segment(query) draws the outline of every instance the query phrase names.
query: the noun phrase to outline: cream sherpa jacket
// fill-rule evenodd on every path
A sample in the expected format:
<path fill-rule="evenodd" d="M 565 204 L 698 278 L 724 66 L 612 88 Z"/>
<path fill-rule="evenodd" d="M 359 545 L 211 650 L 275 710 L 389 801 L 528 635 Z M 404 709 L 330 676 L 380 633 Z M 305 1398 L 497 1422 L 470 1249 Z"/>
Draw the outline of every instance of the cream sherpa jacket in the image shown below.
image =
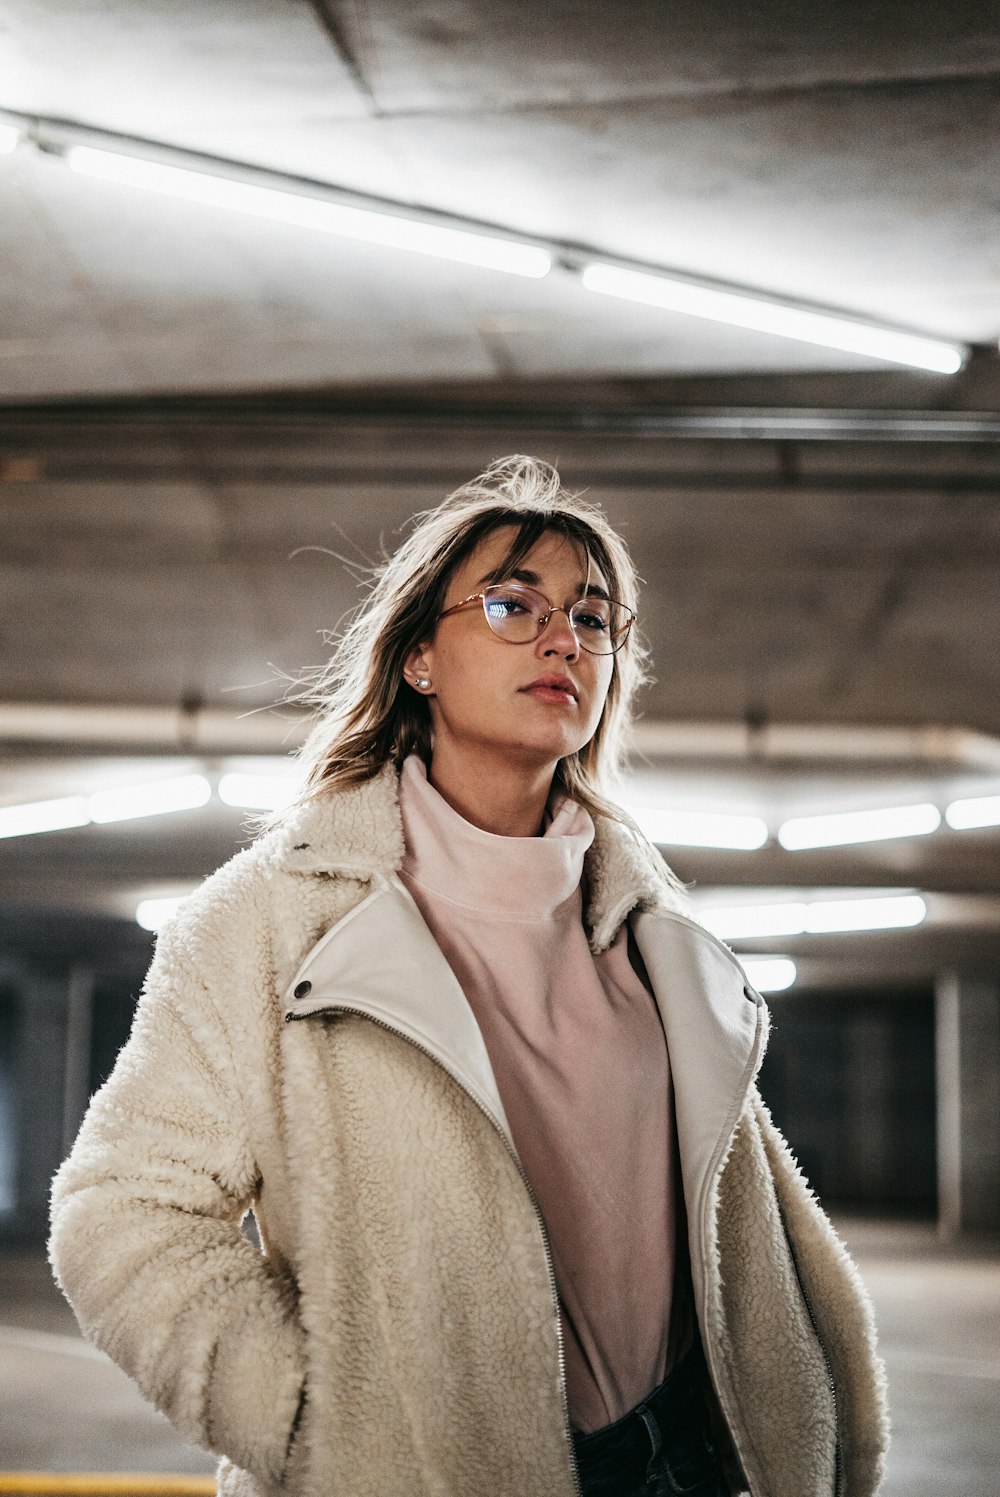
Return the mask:
<path fill-rule="evenodd" d="M 463 994 L 397 874 L 404 851 L 394 769 L 363 786 L 317 799 L 237 855 L 195 891 L 160 935 L 130 1039 L 54 1183 L 50 1255 L 84 1332 L 120 1364 L 187 1438 L 221 1455 L 220 1494 L 243 1497 L 573 1497 L 579 1486 L 568 1428 L 554 1277 L 544 1226 L 513 1145 L 482 1038 Z M 810 1193 L 753 1087 L 766 1035 L 766 1011 L 729 950 L 682 912 L 657 855 L 623 826 L 601 817 L 586 863 L 588 929 L 594 950 L 604 949 L 628 916 L 655 992 L 671 1055 L 695 1302 L 714 1389 L 745 1484 L 755 1497 L 868 1497 L 878 1486 L 886 1437 L 884 1388 L 869 1305 L 852 1264 Z M 252 1208 L 264 1250 L 258 1253 L 239 1228 Z"/>

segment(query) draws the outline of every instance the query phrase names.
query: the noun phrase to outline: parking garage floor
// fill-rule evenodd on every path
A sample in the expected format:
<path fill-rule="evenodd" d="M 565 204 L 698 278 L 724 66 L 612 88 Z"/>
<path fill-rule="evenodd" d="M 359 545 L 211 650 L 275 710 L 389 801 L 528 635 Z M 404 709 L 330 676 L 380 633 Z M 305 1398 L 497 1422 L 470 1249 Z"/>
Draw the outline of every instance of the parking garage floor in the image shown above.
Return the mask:
<path fill-rule="evenodd" d="M 890 1380 L 894 1439 L 884 1497 L 996 1496 L 1000 1489 L 1000 1243 L 983 1241 L 943 1247 L 928 1226 L 840 1221 L 840 1228 L 858 1259 L 875 1302 Z M 0 1256 L 0 1471 L 206 1473 L 212 1470 L 212 1459 L 180 1442 L 166 1422 L 145 1404 L 128 1379 L 80 1338 L 72 1316 L 53 1285 L 41 1253 Z"/>

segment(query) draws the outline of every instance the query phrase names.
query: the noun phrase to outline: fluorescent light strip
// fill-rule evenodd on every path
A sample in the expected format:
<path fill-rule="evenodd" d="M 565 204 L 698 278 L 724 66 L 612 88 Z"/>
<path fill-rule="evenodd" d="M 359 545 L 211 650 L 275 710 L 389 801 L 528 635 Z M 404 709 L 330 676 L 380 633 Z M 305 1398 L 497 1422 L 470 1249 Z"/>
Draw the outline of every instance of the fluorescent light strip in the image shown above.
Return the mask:
<path fill-rule="evenodd" d="M 795 935 L 806 933 L 806 904 L 800 901 L 770 905 L 765 904 L 727 907 L 703 908 L 697 911 L 698 917 L 707 928 L 723 940 L 737 940 L 743 938 Z"/>
<path fill-rule="evenodd" d="M 755 850 L 768 841 L 768 827 L 762 819 L 750 816 L 678 811 L 651 807 L 629 806 L 628 811 L 645 835 L 655 844 L 709 847 L 740 850 Z"/>
<path fill-rule="evenodd" d="M 887 329 L 822 312 L 816 312 L 740 292 L 715 289 L 665 275 L 641 272 L 602 262 L 590 262 L 581 273 L 584 286 L 594 292 L 710 320 L 861 355 L 874 359 L 949 374 L 961 369 L 966 353 L 961 345 Z"/>
<path fill-rule="evenodd" d="M 536 244 L 438 223 L 417 213 L 393 213 L 183 167 L 94 146 L 68 144 L 64 151 L 69 166 L 77 173 L 358 240 L 532 278 L 542 278 L 552 269 L 553 253 Z M 581 271 L 584 287 L 599 293 L 911 367 L 952 374 L 961 368 L 968 351 L 960 344 L 899 331 L 734 290 L 709 287 L 669 275 L 632 270 L 602 261 L 591 261 Z M 18 132 L 12 127 L 0 127 L 11 131 L 10 150 L 16 145 Z"/>
<path fill-rule="evenodd" d="M 191 775 L 97 792 L 88 796 L 75 796 L 0 808 L 0 837 L 10 837 L 120 821 L 196 808 L 206 804 L 211 797 L 211 785 L 203 775 Z"/>
<path fill-rule="evenodd" d="M 788 958 L 776 957 L 748 957 L 741 960 L 741 964 L 752 986 L 760 992 L 785 991 L 794 984 L 797 974 L 796 964 Z"/>
<path fill-rule="evenodd" d="M 154 932 L 158 931 L 162 926 L 174 913 L 187 896 L 178 896 L 148 899 L 139 902 L 135 914 L 136 922 L 145 929 Z"/>
<path fill-rule="evenodd" d="M 15 127 L 0 123 L 0 154 L 9 154 L 15 150 L 20 140 L 20 131 Z"/>
<path fill-rule="evenodd" d="M 149 782 L 96 792 L 87 797 L 81 795 L 0 808 L 0 838 L 19 836 L 85 826 L 95 823 L 104 824 L 200 808 L 211 800 L 212 788 L 208 779 L 199 773 L 161 781 Z"/>
<path fill-rule="evenodd" d="M 1000 796 L 991 796 L 961 799 L 954 801 L 946 808 L 945 819 L 950 827 L 959 830 L 996 826 L 1000 825 Z"/>
<path fill-rule="evenodd" d="M 926 915 L 926 903 L 919 894 L 824 901 L 802 901 L 785 903 L 701 908 L 697 915 L 707 928 L 725 941 L 763 937 L 860 931 L 912 927 L 921 923 Z"/>
<path fill-rule="evenodd" d="M 5 838 L 66 829 L 87 825 L 90 821 L 86 796 L 72 796 L 38 802 L 15 805 L 0 808 L 0 838 Z"/>
<path fill-rule="evenodd" d="M 236 773 L 228 773 L 219 778 L 218 797 L 227 805 L 241 808 L 267 810 L 280 810 L 289 805 L 294 794 L 296 783 L 294 777 L 289 776 Z"/>
<path fill-rule="evenodd" d="M 855 812 L 829 814 L 791 819 L 782 824 L 778 832 L 778 842 L 789 851 L 854 844 L 926 835 L 937 830 L 941 823 L 941 814 L 933 804 L 924 803 L 914 805 Z"/>
<path fill-rule="evenodd" d="M 546 250 L 534 245 L 436 224 L 416 217 L 404 217 L 376 211 L 86 146 L 70 146 L 65 155 L 72 170 L 83 175 L 163 193 L 174 197 L 385 246 L 531 278 L 542 278 L 551 270 L 552 258 Z"/>
<path fill-rule="evenodd" d="M 103 824 L 194 809 L 205 805 L 211 797 L 211 784 L 205 776 L 195 774 L 156 782 L 151 782 L 98 792 L 88 797 L 87 806 L 92 822 Z"/>
<path fill-rule="evenodd" d="M 835 933 L 913 927 L 922 923 L 926 916 L 927 907 L 922 897 L 914 895 L 811 902 L 807 904 L 806 934 Z"/>

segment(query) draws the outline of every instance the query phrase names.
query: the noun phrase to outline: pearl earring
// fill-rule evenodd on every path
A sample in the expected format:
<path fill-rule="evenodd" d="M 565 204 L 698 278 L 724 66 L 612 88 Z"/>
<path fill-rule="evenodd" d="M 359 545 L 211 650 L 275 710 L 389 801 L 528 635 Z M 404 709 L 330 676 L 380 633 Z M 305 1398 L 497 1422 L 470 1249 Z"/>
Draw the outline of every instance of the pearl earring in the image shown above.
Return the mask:
<path fill-rule="evenodd" d="M 426 690 L 431 687 L 431 682 L 429 678 L 421 677 L 416 677 L 414 680 L 414 685 L 421 690 Z"/>

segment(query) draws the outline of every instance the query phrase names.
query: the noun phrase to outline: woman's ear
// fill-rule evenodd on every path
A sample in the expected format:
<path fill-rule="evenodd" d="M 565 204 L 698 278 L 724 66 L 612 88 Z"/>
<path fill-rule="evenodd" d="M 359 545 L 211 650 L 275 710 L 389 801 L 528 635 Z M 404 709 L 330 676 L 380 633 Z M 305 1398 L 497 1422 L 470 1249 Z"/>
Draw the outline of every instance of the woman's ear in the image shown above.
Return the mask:
<path fill-rule="evenodd" d="M 433 682 L 428 657 L 429 647 L 426 640 L 409 651 L 403 662 L 403 675 L 408 684 L 422 695 L 428 695 L 432 693 Z"/>

